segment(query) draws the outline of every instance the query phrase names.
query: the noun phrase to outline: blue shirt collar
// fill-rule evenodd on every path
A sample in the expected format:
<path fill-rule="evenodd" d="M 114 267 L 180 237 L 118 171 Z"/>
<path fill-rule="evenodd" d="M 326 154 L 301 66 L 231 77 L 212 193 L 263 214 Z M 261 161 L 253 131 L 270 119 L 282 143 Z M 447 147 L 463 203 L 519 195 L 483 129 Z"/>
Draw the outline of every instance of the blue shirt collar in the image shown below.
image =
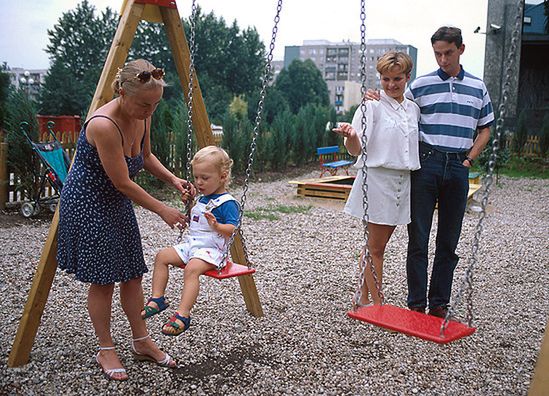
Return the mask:
<path fill-rule="evenodd" d="M 443 80 L 445 81 L 451 77 L 450 75 L 449 75 L 440 68 L 437 71 L 438 76 Z M 462 80 L 463 80 L 465 72 L 461 64 L 460 67 L 460 71 L 456 77 L 457 79 Z"/>

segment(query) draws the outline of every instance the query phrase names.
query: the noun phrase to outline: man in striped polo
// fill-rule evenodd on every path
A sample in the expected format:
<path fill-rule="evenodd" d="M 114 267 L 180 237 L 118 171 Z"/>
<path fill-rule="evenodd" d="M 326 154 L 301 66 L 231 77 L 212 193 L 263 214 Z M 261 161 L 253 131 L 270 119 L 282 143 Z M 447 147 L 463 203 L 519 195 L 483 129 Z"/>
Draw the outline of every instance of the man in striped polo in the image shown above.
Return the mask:
<path fill-rule="evenodd" d="M 408 226 L 409 241 L 407 259 L 408 305 L 410 309 L 423 313 L 428 306 L 430 315 L 442 317 L 446 315 L 451 293 L 453 274 L 459 258 L 455 253 L 459 239 L 468 196 L 468 169 L 483 150 L 490 138 L 490 126 L 494 120 L 492 105 L 485 85 L 482 80 L 466 72 L 460 64 L 460 57 L 465 50 L 460 29 L 453 27 L 440 27 L 430 39 L 439 70 L 417 78 L 410 84 L 406 96 L 420 106 L 421 114 L 419 127 L 420 135 L 420 153 L 421 169 L 412 172 L 411 205 L 411 222 Z M 427 295 L 428 245 L 434 210 L 438 201 L 438 223 L 435 254 L 429 287 Z"/>

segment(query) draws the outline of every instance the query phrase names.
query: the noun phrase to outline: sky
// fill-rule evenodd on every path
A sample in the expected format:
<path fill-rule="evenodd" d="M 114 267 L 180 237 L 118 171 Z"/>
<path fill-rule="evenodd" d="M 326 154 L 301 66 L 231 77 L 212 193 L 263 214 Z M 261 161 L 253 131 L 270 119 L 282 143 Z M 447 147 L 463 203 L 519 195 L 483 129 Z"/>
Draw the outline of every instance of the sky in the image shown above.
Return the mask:
<path fill-rule="evenodd" d="M 485 32 L 488 0 L 371 0 L 366 2 L 366 39 L 382 38 L 395 39 L 404 44 L 410 44 L 418 49 L 417 75 L 425 74 L 437 68 L 430 43 L 430 37 L 438 27 L 447 25 L 461 27 L 466 48 L 461 60 L 466 70 L 479 77 L 483 75 L 485 35 L 472 33 L 478 25 Z M 49 68 L 49 59 L 44 50 L 48 44 L 47 30 L 52 29 L 64 12 L 75 8 L 80 1 L 70 0 L 49 0 L 15 1 L 1 0 L 4 4 L 0 34 L 0 63 L 7 62 L 8 66 L 29 69 Z M 360 0 L 283 0 L 274 55 L 274 60 L 283 60 L 285 46 L 302 44 L 304 40 L 326 40 L 337 42 L 344 40 L 360 43 Z M 213 12 L 230 24 L 236 19 L 241 29 L 251 26 L 256 27 L 267 48 L 270 42 L 277 0 L 195 0 L 205 13 Z M 109 6 L 120 13 L 123 0 L 88 0 L 99 11 Z M 187 18 L 191 11 L 191 0 L 177 0 L 178 10 L 182 18 Z"/>

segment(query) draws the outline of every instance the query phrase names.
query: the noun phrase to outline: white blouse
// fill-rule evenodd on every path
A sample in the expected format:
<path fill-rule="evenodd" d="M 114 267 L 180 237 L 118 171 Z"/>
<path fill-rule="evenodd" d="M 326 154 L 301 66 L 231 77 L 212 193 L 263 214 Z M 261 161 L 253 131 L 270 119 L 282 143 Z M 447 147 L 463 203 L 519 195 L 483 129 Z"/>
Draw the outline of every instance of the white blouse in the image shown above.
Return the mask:
<path fill-rule="evenodd" d="M 380 91 L 381 97 L 379 101 L 370 100 L 366 102 L 366 111 L 367 161 L 367 167 L 381 167 L 399 170 L 416 170 L 420 168 L 418 134 L 418 124 L 420 116 L 420 108 L 413 102 L 406 98 L 401 103 L 390 97 L 384 91 Z M 360 105 L 353 116 L 352 125 L 360 138 L 362 135 L 362 113 Z M 360 168 L 363 164 L 360 155 L 355 166 Z"/>

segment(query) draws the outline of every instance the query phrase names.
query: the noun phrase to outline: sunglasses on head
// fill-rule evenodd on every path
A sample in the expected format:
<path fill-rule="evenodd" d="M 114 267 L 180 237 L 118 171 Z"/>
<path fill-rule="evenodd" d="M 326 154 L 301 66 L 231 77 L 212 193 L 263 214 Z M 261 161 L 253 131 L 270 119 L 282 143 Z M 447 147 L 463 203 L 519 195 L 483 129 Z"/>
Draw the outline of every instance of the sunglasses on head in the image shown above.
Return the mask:
<path fill-rule="evenodd" d="M 157 80 L 159 80 L 163 78 L 165 74 L 164 69 L 160 68 L 156 68 L 150 71 L 143 71 L 137 74 L 136 74 L 135 78 L 139 80 L 139 81 L 143 83 L 148 83 L 146 82 L 150 81 L 151 77 Z"/>

